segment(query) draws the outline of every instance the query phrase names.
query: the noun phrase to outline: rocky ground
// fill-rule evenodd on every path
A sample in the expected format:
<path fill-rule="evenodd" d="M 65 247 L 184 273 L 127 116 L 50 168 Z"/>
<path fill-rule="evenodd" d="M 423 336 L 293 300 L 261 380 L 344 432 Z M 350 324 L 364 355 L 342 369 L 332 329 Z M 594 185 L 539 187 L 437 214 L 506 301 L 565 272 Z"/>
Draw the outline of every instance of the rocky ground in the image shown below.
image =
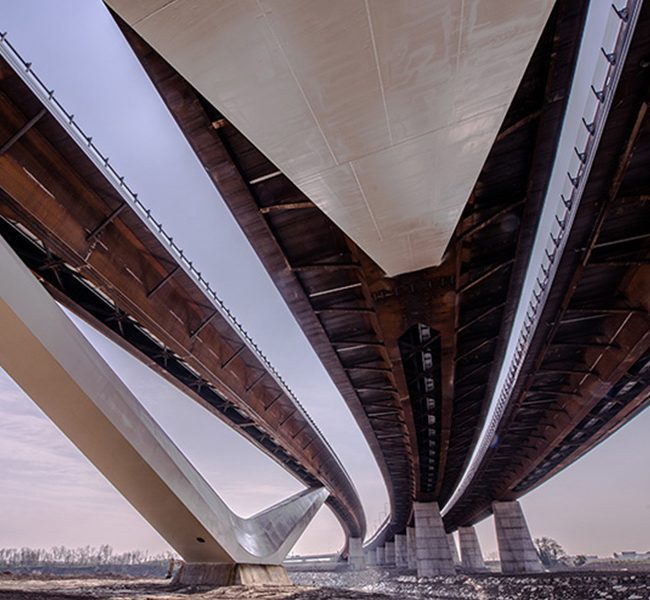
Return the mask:
<path fill-rule="evenodd" d="M 615 573 L 585 573 L 547 574 L 525 577 L 507 577 L 487 574 L 470 576 L 443 577 L 427 580 L 393 570 L 369 569 L 359 573 L 348 572 L 290 573 L 296 586 L 246 588 L 236 587 L 212 589 L 171 588 L 168 581 L 153 579 L 103 578 L 62 579 L 17 577 L 10 575 L 0 576 L 0 600 L 77 600 L 81 598 L 99 600 L 351 600 L 412 600 L 420 599 L 443 600 L 650 600 L 650 574 L 625 572 Z"/>
<path fill-rule="evenodd" d="M 374 594 L 371 598 L 455 600 L 645 600 L 650 600 L 650 574 L 625 572 L 611 573 L 549 573 L 524 577 L 504 576 L 491 574 L 420 579 L 411 574 L 375 569 L 356 573 L 351 572 L 329 573 L 291 573 L 293 581 L 301 585 L 347 588 Z"/>

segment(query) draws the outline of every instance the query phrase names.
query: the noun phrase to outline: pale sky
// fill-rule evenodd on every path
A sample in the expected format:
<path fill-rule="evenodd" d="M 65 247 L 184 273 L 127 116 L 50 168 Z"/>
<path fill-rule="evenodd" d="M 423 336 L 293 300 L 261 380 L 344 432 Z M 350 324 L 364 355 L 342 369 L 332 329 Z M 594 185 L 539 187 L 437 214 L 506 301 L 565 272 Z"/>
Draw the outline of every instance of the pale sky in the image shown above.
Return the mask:
<path fill-rule="evenodd" d="M 0 0 L 0 31 L 7 31 L 13 44 L 94 139 L 192 259 L 284 377 L 334 447 L 355 482 L 367 512 L 369 530 L 373 532 L 385 513 L 388 501 L 379 471 L 349 411 L 203 170 L 198 163 L 100 1 L 96 0 Z M 0 371 L 0 547 L 111 544 L 119 551 L 138 548 L 156 552 L 169 549 L 166 544 L 4 373 Z M 534 536 L 554 536 L 569 552 L 607 555 L 620 550 L 650 550 L 650 410 L 576 464 L 522 500 Z M 227 503 L 241 515 L 251 514 L 301 489 L 301 485 L 275 463 L 165 381 L 85 325 L 82 330 Z M 322 510 L 296 546 L 297 553 L 337 551 L 343 535 L 329 509 Z M 491 518 L 478 526 L 486 555 L 496 549 Z"/>

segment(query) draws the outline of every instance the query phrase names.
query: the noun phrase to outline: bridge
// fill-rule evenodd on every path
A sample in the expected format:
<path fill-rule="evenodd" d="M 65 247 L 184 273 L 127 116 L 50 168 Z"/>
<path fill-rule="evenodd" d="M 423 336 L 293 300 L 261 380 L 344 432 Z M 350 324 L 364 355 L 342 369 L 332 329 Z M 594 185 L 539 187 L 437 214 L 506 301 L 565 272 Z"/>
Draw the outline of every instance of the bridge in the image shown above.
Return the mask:
<path fill-rule="evenodd" d="M 56 297 L 238 429 L 311 487 L 322 484 L 349 540 L 349 563 L 409 566 L 422 575 L 454 572 L 455 547 L 445 534 L 459 529 L 463 565 L 479 569 L 483 563 L 472 526 L 493 512 L 504 572 L 536 571 L 540 569 L 518 499 L 578 459 L 645 408 L 650 400 L 650 323 L 648 133 L 650 8 L 635 0 L 608 5 L 601 30 L 587 3 L 575 0 L 497 5 L 504 11 L 502 22 L 481 21 L 481 11 L 456 16 L 454 3 L 410 6 L 413 12 L 349 3 L 334 17 L 319 13 L 323 29 L 314 28 L 310 11 L 273 4 L 261 12 L 233 2 L 192 12 L 179 0 L 168 6 L 110 0 L 116 21 L 352 411 L 380 467 L 390 497 L 390 518 L 366 543 L 362 508 L 345 471 L 285 385 L 176 249 L 144 219 L 141 204 L 116 173 L 71 142 L 61 122 L 40 108 L 43 100 L 6 65 L 3 69 L 3 111 L 9 124 L 1 160 L 3 236 Z M 429 47 L 413 23 L 443 23 L 442 47 Z M 414 67 L 418 77 L 398 78 L 423 48 L 438 60 Z M 80 190 L 89 207 L 81 214 L 63 188 Z M 378 69 L 380 94 L 366 75 L 368 60 Z M 211 56 L 237 50 L 235 61 L 213 61 Z M 457 66 L 451 75 L 444 70 L 451 56 Z M 341 21 L 358 35 L 343 36 Z M 404 34 L 413 42 L 402 57 Z M 43 164 L 59 166 L 54 177 Z M 427 101 L 433 89 L 440 105 Z"/>
<path fill-rule="evenodd" d="M 4 239 L 54 298 L 167 379 L 201 405 L 244 436 L 310 488 L 324 487 L 329 493 L 327 500 L 347 536 L 362 539 L 366 532 L 365 516 L 354 485 L 334 452 L 286 384 L 189 260 L 85 133 L 3 35 L 0 64 L 1 97 L 0 152 L 0 231 Z"/>

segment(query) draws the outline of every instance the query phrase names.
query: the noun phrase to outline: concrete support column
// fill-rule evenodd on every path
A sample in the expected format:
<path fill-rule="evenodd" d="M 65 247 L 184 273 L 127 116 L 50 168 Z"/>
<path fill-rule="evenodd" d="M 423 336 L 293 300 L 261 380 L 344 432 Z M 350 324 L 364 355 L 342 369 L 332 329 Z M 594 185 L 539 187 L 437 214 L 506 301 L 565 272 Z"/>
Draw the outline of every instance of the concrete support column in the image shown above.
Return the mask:
<path fill-rule="evenodd" d="M 421 503 L 414 503 L 416 546 L 417 574 L 421 577 L 427 577 L 439 575 L 455 575 L 455 570 L 450 549 L 441 516 L 438 504 L 434 502 L 430 503 Z"/>
<path fill-rule="evenodd" d="M 395 534 L 395 563 L 397 567 L 402 567 L 404 568 L 408 566 L 407 549 L 407 541 L 406 534 Z"/>
<path fill-rule="evenodd" d="M 366 565 L 369 566 L 375 566 L 377 563 L 377 554 L 375 549 L 371 550 L 367 550 L 365 551 L 365 555 Z"/>
<path fill-rule="evenodd" d="M 485 570 L 485 565 L 475 527 L 470 527 L 459 527 L 459 534 L 460 550 L 463 568 L 470 570 Z"/>
<path fill-rule="evenodd" d="M 385 551 L 384 546 L 378 546 L 376 549 L 376 564 L 379 566 L 383 566 L 385 563 Z"/>
<path fill-rule="evenodd" d="M 448 533 L 447 538 L 453 563 L 456 566 L 461 564 L 460 558 L 454 537 L 452 533 Z"/>
<path fill-rule="evenodd" d="M 493 502 L 492 506 L 496 531 L 502 573 L 510 574 L 539 572 L 543 570 L 529 531 L 522 509 L 518 501 L 510 501 L 508 502 Z"/>
<path fill-rule="evenodd" d="M 395 566 L 395 542 L 385 542 L 385 566 Z"/>
<path fill-rule="evenodd" d="M 362 570 L 365 566 L 364 554 L 362 546 L 362 539 L 352 537 L 349 539 L 348 558 L 348 565 L 354 570 Z"/>
<path fill-rule="evenodd" d="M 406 536 L 407 534 L 407 554 L 408 568 L 414 570 L 417 568 L 416 551 L 416 536 L 414 527 L 407 527 Z"/>
<path fill-rule="evenodd" d="M 282 562 L 329 494 L 324 488 L 306 489 L 283 501 L 246 519 L 236 516 L 184 455 L 7 244 L 0 235 L 0 365 L 106 478 L 185 560 L 175 579 L 178 583 L 222 585 L 260 583 L 290 583 Z"/>

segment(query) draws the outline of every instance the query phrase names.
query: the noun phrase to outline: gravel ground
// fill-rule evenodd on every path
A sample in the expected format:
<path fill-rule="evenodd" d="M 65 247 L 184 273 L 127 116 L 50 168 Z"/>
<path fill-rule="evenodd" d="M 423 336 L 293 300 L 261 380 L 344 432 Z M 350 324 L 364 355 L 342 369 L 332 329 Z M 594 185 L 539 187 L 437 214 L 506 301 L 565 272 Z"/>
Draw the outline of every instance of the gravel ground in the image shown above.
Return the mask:
<path fill-rule="evenodd" d="M 339 587 L 377 594 L 381 597 L 405 599 L 462 600 L 650 600 L 650 573 L 548 573 L 526 577 L 489 574 L 421 579 L 405 572 L 400 573 L 395 570 L 368 569 L 362 572 L 314 573 L 291 573 L 292 580 L 299 585 L 321 586 L 330 588 Z"/>
<path fill-rule="evenodd" d="M 54 579 L 44 577 L 33 579 L 10 576 L 0 576 L 0 600 L 77 600 L 81 598 L 99 600 L 365 600 L 409 600 L 413 599 L 456 600 L 650 600 L 650 573 L 615 573 L 546 574 L 524 577 L 509 577 L 490 575 L 443 577 L 425 580 L 406 573 L 376 569 L 369 569 L 362 572 L 292 572 L 291 577 L 297 585 L 290 587 L 270 586 L 253 588 L 233 587 L 212 589 L 180 588 L 172 590 L 168 581 L 151 579 L 103 578 Z"/>

